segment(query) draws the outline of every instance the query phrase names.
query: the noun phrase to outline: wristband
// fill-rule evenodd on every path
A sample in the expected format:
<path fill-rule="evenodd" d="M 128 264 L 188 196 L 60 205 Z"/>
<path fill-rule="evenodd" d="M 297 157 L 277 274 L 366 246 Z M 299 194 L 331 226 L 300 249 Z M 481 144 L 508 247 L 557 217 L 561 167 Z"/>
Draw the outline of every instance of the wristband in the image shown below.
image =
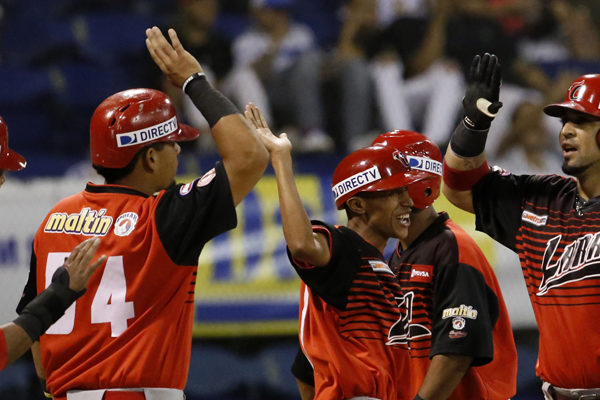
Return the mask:
<path fill-rule="evenodd" d="M 459 156 L 468 158 L 477 156 L 484 152 L 488 131 L 488 129 L 480 130 L 476 130 L 468 128 L 466 118 L 455 129 L 450 140 L 450 145 L 453 152 Z"/>
<path fill-rule="evenodd" d="M 230 100 L 217 90 L 209 83 L 204 75 L 195 74 L 185 87 L 185 91 L 197 108 L 203 115 L 209 124 L 211 128 L 223 117 L 229 115 L 239 113 L 238 109 Z"/>
<path fill-rule="evenodd" d="M 489 172 L 489 166 L 486 160 L 481 166 L 471 170 L 458 170 L 448 166 L 444 159 L 443 170 L 443 176 L 444 184 L 451 189 L 461 191 L 471 190 L 472 187 L 484 176 Z"/>
<path fill-rule="evenodd" d="M 193 80 L 200 77 L 205 76 L 204 72 L 196 72 L 188 77 L 185 81 L 182 86 L 182 90 L 185 94 L 186 92 L 186 88 L 189 83 Z"/>
<path fill-rule="evenodd" d="M 85 289 L 79 292 L 75 292 L 69 288 L 69 276 L 68 272 L 64 267 L 60 267 L 53 275 L 51 284 L 28 304 L 21 312 L 21 313 L 13 322 L 23 328 L 34 342 L 39 340 L 40 336 L 63 315 L 67 308 L 78 298 L 85 293 Z"/>

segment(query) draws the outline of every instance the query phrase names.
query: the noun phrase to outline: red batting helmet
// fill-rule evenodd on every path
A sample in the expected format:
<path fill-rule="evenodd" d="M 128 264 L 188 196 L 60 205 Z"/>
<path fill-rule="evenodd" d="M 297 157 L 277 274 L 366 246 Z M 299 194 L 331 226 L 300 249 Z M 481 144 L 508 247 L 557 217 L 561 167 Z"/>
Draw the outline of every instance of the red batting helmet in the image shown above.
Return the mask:
<path fill-rule="evenodd" d="M 6 170 L 17 171 L 21 170 L 25 167 L 27 163 L 24 157 L 9 148 L 8 143 L 8 129 L 4 119 L 0 116 L 0 170 Z"/>
<path fill-rule="evenodd" d="M 414 172 L 414 176 L 419 178 L 409 183 L 408 190 L 416 208 L 423 209 L 431 205 L 439 195 L 440 191 L 442 176 L 442 158 L 441 153 L 437 145 L 425 136 L 417 132 L 401 130 L 387 132 L 380 135 L 373 141 L 372 145 L 378 145 L 390 148 L 393 152 L 398 151 L 405 155 L 411 168 Z"/>
<path fill-rule="evenodd" d="M 149 89 L 131 89 L 114 94 L 103 101 L 96 109 L 92 117 L 90 127 L 90 145 L 92 164 L 108 168 L 122 168 L 126 166 L 140 149 L 152 143 L 171 141 L 188 141 L 197 138 L 199 134 L 198 130 L 178 122 L 175 109 L 171 101 L 167 95 L 157 90 Z"/>
<path fill-rule="evenodd" d="M 600 74 L 588 74 L 579 77 L 572 83 L 568 90 L 562 103 L 556 103 L 548 105 L 544 108 L 544 112 L 551 116 L 558 117 L 562 117 L 567 110 L 572 110 L 584 113 L 600 118 Z"/>
<path fill-rule="evenodd" d="M 359 149 L 348 155 L 339 163 L 334 172 L 332 180 L 332 190 L 337 208 L 341 210 L 348 199 L 360 192 L 372 192 L 392 190 L 406 186 L 422 178 L 415 175 L 415 171 L 411 170 L 408 161 L 403 154 L 390 152 L 388 148 L 377 145 Z"/>

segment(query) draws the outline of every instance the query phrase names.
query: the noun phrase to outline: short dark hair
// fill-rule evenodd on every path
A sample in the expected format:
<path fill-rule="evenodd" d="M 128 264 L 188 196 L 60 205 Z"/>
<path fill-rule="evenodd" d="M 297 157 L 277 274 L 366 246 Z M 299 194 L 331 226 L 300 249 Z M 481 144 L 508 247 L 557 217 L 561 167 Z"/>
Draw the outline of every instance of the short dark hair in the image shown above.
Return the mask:
<path fill-rule="evenodd" d="M 133 171 L 138 160 L 151 148 L 155 149 L 159 151 L 163 148 L 166 142 L 160 142 L 156 143 L 153 143 L 140 149 L 134 156 L 130 162 L 124 167 L 120 168 L 110 168 L 104 167 L 97 165 L 93 165 L 93 167 L 99 175 L 101 175 L 105 180 L 107 184 L 113 183 L 123 178 L 128 175 Z"/>

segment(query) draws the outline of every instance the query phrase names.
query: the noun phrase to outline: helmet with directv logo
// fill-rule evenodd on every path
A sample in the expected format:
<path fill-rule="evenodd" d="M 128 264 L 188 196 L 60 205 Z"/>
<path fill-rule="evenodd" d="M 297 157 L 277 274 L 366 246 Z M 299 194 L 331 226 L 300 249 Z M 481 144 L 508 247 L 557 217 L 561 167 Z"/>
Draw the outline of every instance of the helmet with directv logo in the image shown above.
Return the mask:
<path fill-rule="evenodd" d="M 441 153 L 437 145 L 425 136 L 417 132 L 402 130 L 396 130 L 381 134 L 373 141 L 372 145 L 378 145 L 387 147 L 393 152 L 401 152 L 406 158 L 411 168 L 420 179 L 409 183 L 408 187 L 409 193 L 414 203 L 415 208 L 422 209 L 429 207 L 439 195 L 440 191 L 442 176 L 442 158 Z"/>
<path fill-rule="evenodd" d="M 600 74 L 588 74 L 579 77 L 573 81 L 566 94 L 563 102 L 559 103 L 550 104 L 544 107 L 544 112 L 548 115 L 555 117 L 562 117 L 566 111 L 572 110 L 588 114 L 600 118 Z"/>
<path fill-rule="evenodd" d="M 361 192 L 372 192 L 392 190 L 407 186 L 426 177 L 411 169 L 406 158 L 402 153 L 394 153 L 384 146 L 375 145 L 356 150 L 344 158 L 335 169 L 332 179 L 332 190 L 337 208 L 341 210 L 348 199 Z"/>
<path fill-rule="evenodd" d="M 103 101 L 96 109 L 91 119 L 90 128 L 90 147 L 92 164 L 106 168 L 121 168 L 126 167 L 140 149 L 152 143 L 171 141 L 189 141 L 198 137 L 199 131 L 178 121 L 175 108 L 168 96 L 162 92 L 157 90 L 141 88 L 142 89 L 131 89 L 116 93 Z"/>
<path fill-rule="evenodd" d="M 0 169 L 3 170 L 17 171 L 21 170 L 25 167 L 27 163 L 24 157 L 18 153 L 10 149 L 8 145 L 8 129 L 4 119 L 0 116 Z"/>

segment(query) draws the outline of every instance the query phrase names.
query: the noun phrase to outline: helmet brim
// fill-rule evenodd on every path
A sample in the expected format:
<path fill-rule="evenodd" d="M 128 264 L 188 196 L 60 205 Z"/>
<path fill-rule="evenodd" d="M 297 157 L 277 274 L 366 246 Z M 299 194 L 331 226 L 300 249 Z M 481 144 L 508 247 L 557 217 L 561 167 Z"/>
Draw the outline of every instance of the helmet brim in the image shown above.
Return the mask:
<path fill-rule="evenodd" d="M 23 156 L 16 152 L 10 149 L 6 149 L 8 150 L 0 156 L 0 169 L 5 170 L 16 171 L 20 171 L 26 167 L 27 162 Z"/>
<path fill-rule="evenodd" d="M 194 140 L 199 137 L 200 133 L 198 129 L 192 127 L 186 124 L 178 123 L 179 129 L 175 132 L 165 137 L 164 141 L 175 141 L 177 142 L 190 141 Z"/>
<path fill-rule="evenodd" d="M 567 101 L 560 103 L 556 103 L 545 106 L 543 110 L 545 114 L 554 117 L 562 117 L 566 112 L 571 111 L 577 111 L 583 113 L 589 114 L 588 110 L 587 110 L 581 105 L 575 102 L 571 101 Z"/>

